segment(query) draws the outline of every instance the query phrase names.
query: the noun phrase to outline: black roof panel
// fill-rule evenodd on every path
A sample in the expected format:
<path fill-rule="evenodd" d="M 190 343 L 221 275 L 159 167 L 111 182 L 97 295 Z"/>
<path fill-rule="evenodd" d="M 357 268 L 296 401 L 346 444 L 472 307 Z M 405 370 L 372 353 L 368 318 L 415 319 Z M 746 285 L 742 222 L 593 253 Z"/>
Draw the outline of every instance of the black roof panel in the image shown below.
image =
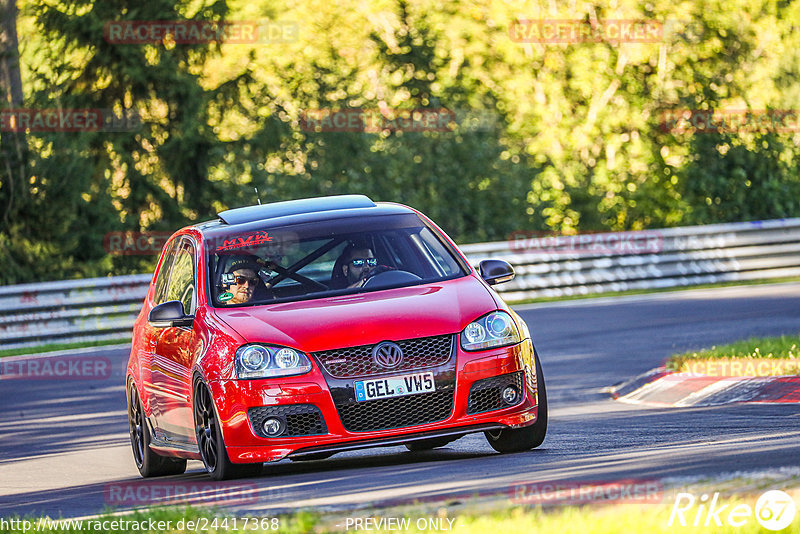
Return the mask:
<path fill-rule="evenodd" d="M 363 228 L 369 227 L 377 222 L 377 218 L 401 215 L 411 215 L 419 220 L 414 211 L 407 207 L 399 204 L 380 202 L 374 207 L 322 211 L 276 217 L 269 219 L 260 219 L 252 222 L 233 225 L 226 224 L 219 220 L 203 224 L 200 229 L 207 238 L 223 237 L 258 230 L 277 228 L 287 228 L 295 225 L 316 224 L 326 224 L 330 221 L 345 220 L 349 219 L 356 221 Z"/>
<path fill-rule="evenodd" d="M 346 210 L 360 208 L 375 208 L 376 204 L 371 199 L 364 195 L 338 195 L 333 196 L 310 198 L 278 202 L 232 209 L 221 212 L 218 215 L 222 222 L 232 225 L 252 222 L 288 216 L 336 210 Z"/>

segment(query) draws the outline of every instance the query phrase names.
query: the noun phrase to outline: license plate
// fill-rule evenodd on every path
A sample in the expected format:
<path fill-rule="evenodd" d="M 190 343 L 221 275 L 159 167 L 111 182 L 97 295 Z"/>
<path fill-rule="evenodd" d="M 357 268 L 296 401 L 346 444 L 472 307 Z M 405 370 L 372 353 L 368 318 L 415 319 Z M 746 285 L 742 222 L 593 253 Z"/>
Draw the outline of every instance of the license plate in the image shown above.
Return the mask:
<path fill-rule="evenodd" d="M 432 372 L 422 373 L 368 380 L 356 381 L 355 383 L 356 401 L 364 401 L 430 392 L 435 390 L 434 376 Z"/>

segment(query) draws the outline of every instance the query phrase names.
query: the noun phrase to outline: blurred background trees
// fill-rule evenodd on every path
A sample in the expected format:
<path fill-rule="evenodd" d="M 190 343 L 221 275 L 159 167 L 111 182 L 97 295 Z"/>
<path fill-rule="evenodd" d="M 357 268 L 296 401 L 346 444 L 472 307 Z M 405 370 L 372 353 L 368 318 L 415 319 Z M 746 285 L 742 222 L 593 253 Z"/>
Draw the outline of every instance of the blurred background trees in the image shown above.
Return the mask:
<path fill-rule="evenodd" d="M 18 15 L 5 0 L 1 58 L 10 65 L 16 53 L 8 22 L 16 21 L 21 69 L 21 94 L 14 99 L 9 77 L 3 79 L 4 108 L 98 108 L 141 117 L 141 126 L 121 131 L 0 133 L 0 283 L 149 271 L 155 256 L 112 256 L 103 248 L 103 236 L 112 231 L 167 231 L 215 216 L 218 210 L 255 203 L 255 187 L 264 202 L 329 194 L 364 193 L 376 200 L 404 202 L 426 212 L 460 243 L 504 239 L 519 229 L 564 232 L 653 228 L 681 225 L 800 216 L 799 133 L 795 131 L 697 132 L 662 128 L 664 113 L 676 110 L 777 110 L 800 108 L 800 3 L 754 0 L 573 2 L 390 0 L 295 1 L 189 0 L 20 0 Z M 104 37 L 104 26 L 112 20 L 274 21 L 297 29 L 289 38 L 245 44 L 113 43 Z M 330 132 L 302 128 L 304 112 L 330 108 L 399 109 L 444 108 L 478 120 L 460 120 L 451 131 Z M 522 43 L 512 38 L 511 27 L 519 19 L 654 20 L 664 32 L 656 43 Z"/>

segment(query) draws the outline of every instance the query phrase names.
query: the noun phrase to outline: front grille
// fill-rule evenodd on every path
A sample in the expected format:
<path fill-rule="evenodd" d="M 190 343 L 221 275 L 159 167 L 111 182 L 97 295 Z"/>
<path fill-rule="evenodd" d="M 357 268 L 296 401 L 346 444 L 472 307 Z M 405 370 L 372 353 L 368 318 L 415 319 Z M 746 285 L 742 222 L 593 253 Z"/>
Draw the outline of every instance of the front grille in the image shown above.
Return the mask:
<path fill-rule="evenodd" d="M 433 392 L 378 400 L 337 404 L 337 408 L 344 427 L 350 432 L 363 432 L 406 427 L 425 424 L 443 420 L 448 418 L 452 412 L 454 399 L 454 386 L 449 386 Z"/>
<path fill-rule="evenodd" d="M 473 414 L 510 407 L 511 405 L 505 403 L 502 397 L 502 390 L 508 386 L 515 386 L 519 395 L 518 401 L 513 404 L 517 404 L 524 398 L 522 370 L 517 372 L 493 377 L 477 381 L 471 388 L 468 399 L 467 414 Z"/>
<path fill-rule="evenodd" d="M 272 438 L 281 437 L 306 436 L 312 435 L 327 434 L 327 429 L 320 410 L 315 405 L 301 404 L 295 405 L 285 405 L 250 408 L 248 412 L 250 420 L 257 435 L 261 437 L 268 437 Z M 266 436 L 262 428 L 263 422 L 269 417 L 277 417 L 283 419 L 287 425 L 283 433 L 277 436 Z"/>
<path fill-rule="evenodd" d="M 388 370 L 377 365 L 374 361 L 372 355 L 373 345 L 366 345 L 313 353 L 313 355 L 329 375 L 339 378 L 359 377 L 412 369 L 421 369 L 438 366 L 447 362 L 451 356 L 455 335 L 446 335 L 404 340 L 396 342 L 403 351 L 403 359 L 400 365 Z"/>

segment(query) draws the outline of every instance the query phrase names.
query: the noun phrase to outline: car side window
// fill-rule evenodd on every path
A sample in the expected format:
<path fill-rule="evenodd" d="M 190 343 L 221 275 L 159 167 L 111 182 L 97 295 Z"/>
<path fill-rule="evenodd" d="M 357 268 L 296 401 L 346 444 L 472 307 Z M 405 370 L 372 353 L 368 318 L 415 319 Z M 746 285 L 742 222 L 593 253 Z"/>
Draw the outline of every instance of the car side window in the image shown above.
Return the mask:
<path fill-rule="evenodd" d="M 195 250 L 194 246 L 190 240 L 184 239 L 179 246 L 175 258 L 174 265 L 171 271 L 169 283 L 167 288 L 165 301 L 177 300 L 183 303 L 185 313 L 188 315 L 194 315 L 196 305 L 195 290 L 196 286 L 195 277 Z"/>
<path fill-rule="evenodd" d="M 169 245 L 164 254 L 164 258 L 156 278 L 154 296 L 154 304 L 158 305 L 166 301 L 164 297 L 170 270 L 173 264 L 176 246 L 179 239 L 174 239 Z"/>

